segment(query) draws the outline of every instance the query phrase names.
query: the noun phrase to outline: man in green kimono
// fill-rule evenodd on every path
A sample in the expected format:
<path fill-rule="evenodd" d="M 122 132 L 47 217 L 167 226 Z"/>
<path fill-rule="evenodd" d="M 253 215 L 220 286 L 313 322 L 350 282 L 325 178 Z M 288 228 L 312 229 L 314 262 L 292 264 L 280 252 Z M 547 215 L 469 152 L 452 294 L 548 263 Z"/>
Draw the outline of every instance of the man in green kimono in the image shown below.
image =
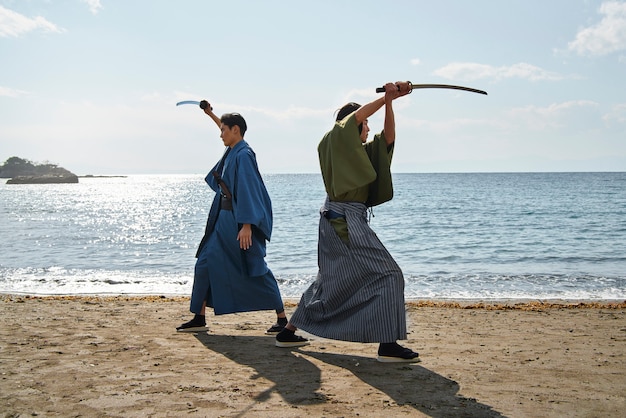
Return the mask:
<path fill-rule="evenodd" d="M 319 229 L 318 258 L 319 271 L 315 282 L 304 292 L 297 309 L 285 329 L 276 336 L 276 346 L 291 347 L 304 345 L 309 342 L 293 334 L 297 328 L 325 338 L 356 342 L 379 342 L 378 360 L 382 362 L 417 362 L 419 354 L 398 344 L 397 340 L 407 339 L 406 318 L 404 302 L 404 279 L 402 271 L 368 224 L 367 209 L 388 201 L 394 196 L 390 168 L 395 141 L 395 121 L 392 103 L 396 99 L 411 92 L 410 84 L 406 82 L 385 84 L 385 96 L 362 106 L 351 102 L 340 109 L 333 129 L 325 134 L 318 147 L 320 166 L 327 194 L 327 198 L 321 210 Z M 366 142 L 369 133 L 368 118 L 384 106 L 385 112 L 384 130 L 370 142 Z"/>

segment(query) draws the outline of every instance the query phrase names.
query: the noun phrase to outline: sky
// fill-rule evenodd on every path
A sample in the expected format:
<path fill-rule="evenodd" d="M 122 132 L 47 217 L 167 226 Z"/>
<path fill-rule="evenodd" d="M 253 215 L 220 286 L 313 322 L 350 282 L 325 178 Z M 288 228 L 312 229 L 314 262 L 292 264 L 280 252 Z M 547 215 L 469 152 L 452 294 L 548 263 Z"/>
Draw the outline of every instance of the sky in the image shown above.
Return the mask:
<path fill-rule="evenodd" d="M 261 173 L 319 173 L 316 145 L 333 124 L 336 110 L 350 100 L 363 104 L 380 97 L 375 88 L 398 80 L 421 84 L 451 84 L 486 90 L 488 95 L 445 89 L 419 89 L 393 102 L 396 122 L 396 143 L 392 168 L 393 172 L 515 172 L 626 171 L 626 1 L 561 0 L 455 1 L 390 0 L 230 1 L 191 0 L 0 0 L 0 165 L 13 155 L 38 163 L 54 163 L 79 175 L 150 174 L 192 174 L 209 172 L 224 150 L 217 126 L 196 105 L 175 105 L 182 100 L 209 100 L 217 114 L 240 112 L 249 124 L 245 139 L 255 150 Z M 370 137 L 383 129 L 383 110 L 369 118 Z"/>

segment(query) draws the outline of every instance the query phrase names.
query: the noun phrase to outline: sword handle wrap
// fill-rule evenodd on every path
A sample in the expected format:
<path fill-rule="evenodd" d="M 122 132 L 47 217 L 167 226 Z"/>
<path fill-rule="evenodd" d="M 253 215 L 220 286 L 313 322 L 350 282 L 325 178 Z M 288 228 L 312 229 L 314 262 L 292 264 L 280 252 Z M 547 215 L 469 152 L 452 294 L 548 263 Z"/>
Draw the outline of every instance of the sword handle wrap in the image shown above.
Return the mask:
<path fill-rule="evenodd" d="M 385 86 L 376 88 L 376 92 L 378 93 L 382 93 L 385 92 Z M 407 81 L 407 82 L 409 86 L 409 94 L 412 92 L 413 88 L 413 84 L 409 81 Z M 399 91 L 399 86 L 398 89 Z"/>

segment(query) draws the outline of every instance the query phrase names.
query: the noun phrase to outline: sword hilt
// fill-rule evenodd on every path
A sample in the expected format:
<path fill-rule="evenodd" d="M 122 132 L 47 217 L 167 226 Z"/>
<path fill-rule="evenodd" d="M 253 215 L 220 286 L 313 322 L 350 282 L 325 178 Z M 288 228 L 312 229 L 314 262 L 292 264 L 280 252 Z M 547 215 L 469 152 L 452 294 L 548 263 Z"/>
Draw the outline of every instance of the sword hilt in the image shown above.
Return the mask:
<path fill-rule="evenodd" d="M 208 101 L 204 100 L 203 100 L 199 102 L 199 107 L 204 110 L 208 107 L 211 112 L 213 110 L 212 106 L 209 105 Z"/>
<path fill-rule="evenodd" d="M 376 88 L 376 92 L 379 93 L 385 92 L 385 86 Z M 413 84 L 409 81 L 406 82 L 409 84 L 409 93 L 411 93 L 413 89 Z M 398 90 L 400 90 L 399 86 L 398 85 Z"/>

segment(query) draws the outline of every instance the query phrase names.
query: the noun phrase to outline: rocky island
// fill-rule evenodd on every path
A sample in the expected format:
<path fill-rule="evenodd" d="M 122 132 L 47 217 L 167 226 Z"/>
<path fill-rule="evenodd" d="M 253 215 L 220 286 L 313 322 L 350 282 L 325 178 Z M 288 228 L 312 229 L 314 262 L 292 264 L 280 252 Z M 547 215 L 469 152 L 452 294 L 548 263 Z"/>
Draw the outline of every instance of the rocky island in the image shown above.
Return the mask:
<path fill-rule="evenodd" d="M 8 178 L 6 184 L 28 184 L 71 183 L 78 183 L 78 176 L 66 169 L 52 163 L 36 164 L 28 160 L 17 157 L 10 157 L 0 168 L 0 178 Z"/>

